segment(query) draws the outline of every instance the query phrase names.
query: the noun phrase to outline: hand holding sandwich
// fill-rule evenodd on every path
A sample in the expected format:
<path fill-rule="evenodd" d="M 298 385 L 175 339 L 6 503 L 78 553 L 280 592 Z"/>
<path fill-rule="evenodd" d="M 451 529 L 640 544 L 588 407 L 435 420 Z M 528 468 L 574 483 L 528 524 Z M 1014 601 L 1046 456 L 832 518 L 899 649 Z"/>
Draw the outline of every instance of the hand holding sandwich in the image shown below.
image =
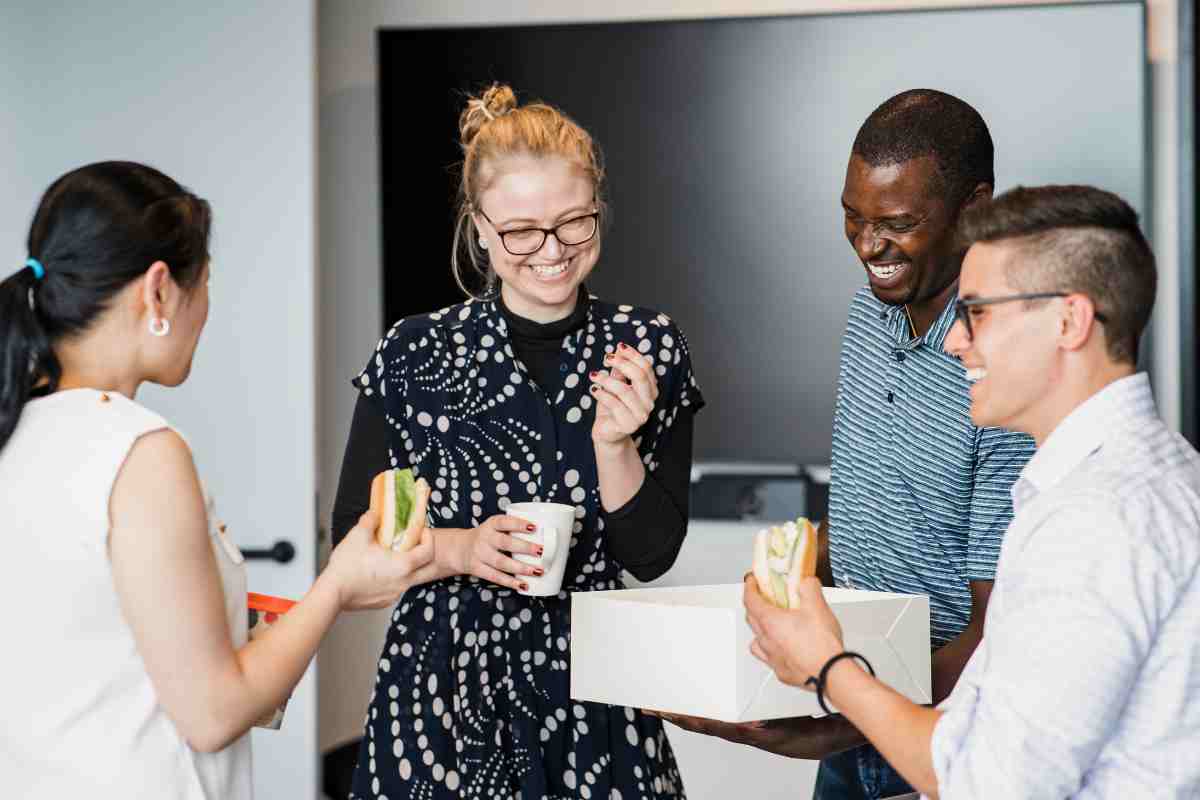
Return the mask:
<path fill-rule="evenodd" d="M 802 685 L 810 673 L 805 671 L 808 659 L 800 659 L 800 667 L 795 664 L 797 652 L 823 652 L 826 647 L 837 647 L 832 652 L 841 652 L 841 628 L 825 603 L 816 574 L 819 546 L 818 528 L 804 518 L 759 531 L 755 539 L 752 572 L 745 576 L 744 600 L 749 624 L 757 637 L 751 647 L 753 654 L 768 664 L 787 684 Z M 732 741 L 793 758 L 819 759 L 864 743 L 862 735 L 842 716 L 811 717 L 735 723 L 653 711 L 646 711 L 686 730 Z M 798 642 L 790 627 L 798 625 L 803 633 L 815 626 L 815 642 Z"/>
<path fill-rule="evenodd" d="M 342 610 L 357 610 L 387 607 L 396 602 L 410 587 L 433 580 L 436 567 L 433 562 L 434 550 L 432 538 L 427 532 L 412 548 L 402 552 L 382 546 L 377 539 L 378 517 L 373 511 L 367 511 L 334 550 L 322 577 L 333 580 L 338 590 L 339 605 Z"/>
<path fill-rule="evenodd" d="M 768 664 L 783 682 L 801 687 L 808 676 L 819 672 L 826 656 L 816 654 L 841 652 L 841 628 L 824 601 L 819 580 L 815 577 L 818 545 L 817 529 L 805 518 L 761 531 L 756 537 L 752 572 L 745 576 L 744 598 L 748 622 L 756 636 L 751 648 L 753 654 Z M 863 743 L 866 739 L 841 715 L 735 723 L 653 711 L 646 711 L 686 730 L 732 741 L 793 758 L 820 759 Z"/>
<path fill-rule="evenodd" d="M 752 653 L 771 667 L 782 682 L 803 687 L 808 677 L 817 675 L 827 659 L 843 651 L 840 625 L 824 600 L 820 580 L 816 578 L 819 544 L 819 529 L 804 517 L 761 531 L 756 535 L 752 576 L 746 576 L 744 593 L 747 621 L 757 637 L 751 644 Z"/>
<path fill-rule="evenodd" d="M 771 667 L 781 682 L 812 691 L 805 683 L 809 677 L 816 676 L 828 660 L 844 650 L 841 627 L 824 598 L 819 580 L 810 576 L 798 580 L 789 600 L 794 604 L 785 609 L 771 602 L 760 592 L 757 579 L 747 575 L 743 595 L 747 621 L 756 636 L 750 648 L 753 655 Z"/>

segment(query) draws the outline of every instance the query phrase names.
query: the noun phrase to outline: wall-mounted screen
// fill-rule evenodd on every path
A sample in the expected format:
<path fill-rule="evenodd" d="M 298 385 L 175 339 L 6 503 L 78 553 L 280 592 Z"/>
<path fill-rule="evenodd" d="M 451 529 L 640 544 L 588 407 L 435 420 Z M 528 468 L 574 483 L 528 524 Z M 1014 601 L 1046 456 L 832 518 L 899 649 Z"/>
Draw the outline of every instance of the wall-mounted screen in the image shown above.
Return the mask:
<path fill-rule="evenodd" d="M 656 308 L 674 317 L 687 334 L 709 407 L 696 419 L 696 458 L 828 462 L 840 341 L 851 297 L 866 278 L 844 235 L 840 196 L 851 143 L 860 124 L 881 101 L 905 88 L 932 87 L 958 95 L 983 113 L 995 141 L 998 191 L 1020 184 L 1089 183 L 1118 192 L 1145 216 L 1148 211 L 1146 65 L 1143 4 L 1131 2 L 962 10 L 466 29 L 387 29 L 379 37 L 383 238 L 386 322 L 462 300 L 449 272 L 459 112 L 466 92 L 499 80 L 517 87 L 521 101 L 541 98 L 564 109 L 596 136 L 606 157 L 613 220 L 590 289 L 606 299 Z"/>

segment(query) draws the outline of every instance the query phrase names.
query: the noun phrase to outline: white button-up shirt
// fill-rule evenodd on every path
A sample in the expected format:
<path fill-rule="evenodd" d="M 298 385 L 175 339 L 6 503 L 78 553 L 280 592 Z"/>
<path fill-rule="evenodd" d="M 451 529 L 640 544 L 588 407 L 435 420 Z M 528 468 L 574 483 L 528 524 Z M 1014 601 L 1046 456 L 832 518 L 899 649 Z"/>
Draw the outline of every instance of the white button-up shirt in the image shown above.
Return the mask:
<path fill-rule="evenodd" d="M 942 799 L 1103 798 L 1113 800 L 1200 798 L 1200 457 L 1182 437 L 1169 431 L 1157 416 L 1147 377 L 1140 373 L 1109 384 L 1064 419 L 1030 461 L 1012 490 L 1015 516 L 1003 544 L 982 641 L 942 709 L 932 740 L 933 763 Z"/>

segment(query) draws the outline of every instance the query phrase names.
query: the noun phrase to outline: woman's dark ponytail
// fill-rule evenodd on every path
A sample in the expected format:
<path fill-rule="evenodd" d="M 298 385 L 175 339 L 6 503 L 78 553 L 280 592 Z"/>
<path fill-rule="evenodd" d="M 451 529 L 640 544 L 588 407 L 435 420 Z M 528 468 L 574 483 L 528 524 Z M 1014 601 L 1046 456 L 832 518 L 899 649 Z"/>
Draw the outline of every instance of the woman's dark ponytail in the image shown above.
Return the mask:
<path fill-rule="evenodd" d="M 37 318 L 36 306 L 37 280 L 33 269 L 26 267 L 0 282 L 0 450 L 4 447 L 14 431 L 22 409 L 31 396 L 34 386 L 34 374 L 52 377 L 56 384 L 61 370 L 45 332 Z"/>
<path fill-rule="evenodd" d="M 29 266 L 0 281 L 0 452 L 12 437 L 24 406 L 31 398 L 56 391 L 63 371 L 52 346 L 64 337 L 82 334 L 108 306 L 114 295 L 142 275 L 156 260 L 166 263 L 175 282 L 187 291 L 195 285 L 207 261 L 211 214 L 208 203 L 152 167 L 130 162 L 101 162 L 76 169 L 55 181 L 43 195 L 29 232 L 27 254 L 43 268 L 41 277 Z"/>

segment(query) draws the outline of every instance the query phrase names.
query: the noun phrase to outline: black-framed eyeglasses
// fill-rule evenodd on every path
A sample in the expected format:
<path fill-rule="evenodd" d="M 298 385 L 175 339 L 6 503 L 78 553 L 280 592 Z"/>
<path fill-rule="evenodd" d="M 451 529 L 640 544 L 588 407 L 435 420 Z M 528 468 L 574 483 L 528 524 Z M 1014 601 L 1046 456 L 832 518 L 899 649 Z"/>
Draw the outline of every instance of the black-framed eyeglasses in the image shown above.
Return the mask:
<path fill-rule="evenodd" d="M 591 240 L 597 234 L 599 212 L 594 212 L 567 220 L 552 228 L 529 227 L 501 232 L 482 209 L 476 209 L 492 226 L 497 232 L 505 249 L 512 255 L 517 256 L 531 255 L 541 249 L 549 235 L 553 234 L 560 244 L 567 246 L 581 245 Z"/>
<path fill-rule="evenodd" d="M 962 321 L 966 331 L 968 341 L 973 341 L 973 330 L 969 310 L 972 307 L 998 304 L 1016 301 L 1058 298 L 1065 297 L 1071 294 L 1066 292 L 1044 292 L 1040 293 L 1024 293 L 993 297 L 962 299 L 957 299 L 954 306 L 956 319 Z M 1107 321 L 1106 316 L 1096 310 L 1093 315 L 1096 320 L 1103 323 Z"/>

